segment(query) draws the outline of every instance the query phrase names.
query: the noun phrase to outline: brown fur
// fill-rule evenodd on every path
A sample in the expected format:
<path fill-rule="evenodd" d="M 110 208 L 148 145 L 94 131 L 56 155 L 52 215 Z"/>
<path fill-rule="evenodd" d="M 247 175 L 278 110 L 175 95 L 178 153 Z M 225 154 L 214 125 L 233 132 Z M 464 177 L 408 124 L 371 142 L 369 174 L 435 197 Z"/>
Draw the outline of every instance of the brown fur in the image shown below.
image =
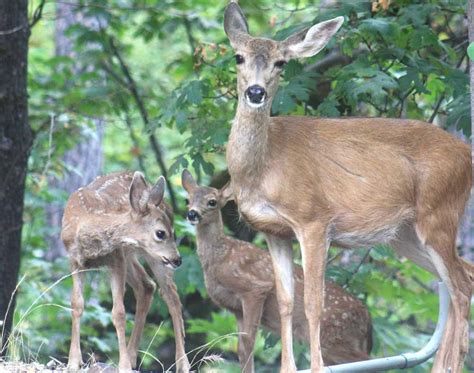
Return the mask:
<path fill-rule="evenodd" d="M 181 305 L 168 263 L 179 258 L 174 239 L 171 208 L 162 200 L 164 191 L 164 179 L 160 178 L 156 185 L 150 189 L 141 175 L 125 172 L 99 177 L 89 185 L 78 190 L 71 195 L 66 206 L 63 220 L 61 236 L 69 254 L 73 280 L 72 303 L 72 333 L 68 367 L 72 370 L 78 370 L 82 361 L 80 346 L 80 318 L 84 310 L 83 287 L 83 269 L 105 265 L 109 270 L 113 300 L 112 319 L 117 331 L 120 356 L 119 367 L 121 371 L 130 371 L 136 364 L 139 343 L 153 295 L 156 286 L 137 259 L 138 255 L 145 257 L 157 280 L 172 317 L 176 339 L 176 351 L 177 367 L 180 372 L 189 372 L 189 365 L 184 349 L 184 325 L 181 313 Z M 135 325 L 127 347 L 125 339 L 125 311 L 123 303 L 126 282 L 133 288 L 137 304 L 135 318 Z M 154 236 L 157 229 L 166 232 L 166 238 L 159 241 Z"/>
<path fill-rule="evenodd" d="M 261 322 L 263 326 L 275 333 L 280 333 L 280 319 L 276 294 L 274 274 L 269 253 L 249 243 L 225 236 L 220 209 L 227 202 L 223 195 L 227 191 L 208 187 L 199 187 L 189 180 L 183 183 L 188 190 L 190 202 L 188 207 L 200 214 L 201 220 L 197 227 L 197 251 L 203 268 L 206 287 L 213 302 L 235 314 L 239 322 L 239 332 L 244 334 L 239 339 L 239 361 L 244 372 L 252 372 L 254 339 L 260 322 L 260 315 L 253 315 L 257 310 L 261 310 Z M 371 348 L 372 329 L 370 315 L 363 303 L 332 282 L 327 282 L 325 294 L 325 308 L 322 319 L 321 339 L 323 359 L 328 364 L 333 364 L 368 359 Z M 304 312 L 303 291 L 303 270 L 298 265 L 295 269 L 295 306 L 293 316 L 293 334 L 298 340 L 309 343 L 309 334 L 308 325 Z M 214 208 L 207 205 L 209 199 L 216 199 L 219 205 Z M 248 299 L 256 300 L 250 309 Z M 250 330 L 245 330 L 244 325 L 250 325 Z M 254 322 L 247 322 L 251 317 Z"/>
<path fill-rule="evenodd" d="M 255 228 L 265 232 L 274 264 L 282 324 L 282 372 L 295 371 L 290 334 L 293 291 L 291 276 L 291 237 L 296 236 L 301 246 L 305 276 L 305 305 L 311 336 L 312 373 L 321 372 L 323 368 L 320 352 L 319 325 L 322 313 L 322 295 L 326 251 L 330 243 L 345 247 L 361 247 L 379 243 L 389 244 L 399 253 L 437 275 L 447 284 L 451 297 L 451 306 L 448 323 L 432 372 L 460 372 L 468 349 L 468 323 L 472 285 L 469 266 L 458 257 L 455 245 L 456 231 L 471 189 L 472 169 L 470 147 L 437 127 L 419 121 L 376 118 L 342 118 L 332 119 L 301 117 L 270 117 L 271 102 L 277 89 L 280 72 L 274 65 L 276 60 L 312 55 L 311 43 L 318 43 L 319 50 L 339 28 L 342 19 L 336 19 L 314 26 L 319 31 L 288 38 L 283 42 L 251 37 L 247 32 L 240 10 L 234 2 L 226 10 L 226 31 L 234 48 L 246 61 L 237 67 L 239 102 L 227 149 L 227 159 L 236 199 L 242 214 Z M 257 83 L 266 90 L 265 102 L 257 107 L 249 105 L 245 89 Z"/>

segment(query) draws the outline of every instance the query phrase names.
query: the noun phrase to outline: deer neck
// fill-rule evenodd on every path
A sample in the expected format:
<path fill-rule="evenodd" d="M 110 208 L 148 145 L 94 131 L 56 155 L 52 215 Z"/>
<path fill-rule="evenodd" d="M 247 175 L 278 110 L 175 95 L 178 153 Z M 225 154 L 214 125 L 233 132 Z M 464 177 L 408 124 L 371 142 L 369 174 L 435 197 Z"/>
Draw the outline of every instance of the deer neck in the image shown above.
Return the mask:
<path fill-rule="evenodd" d="M 131 219 L 130 213 L 124 213 L 126 214 L 116 215 L 114 218 L 107 221 L 107 227 L 104 233 L 107 242 L 110 246 L 135 249 L 141 247 L 141 244 L 135 239 L 131 237 L 135 236 L 134 232 L 134 228 L 132 224 L 130 224 Z"/>
<path fill-rule="evenodd" d="M 212 265 L 213 260 L 225 253 L 225 245 L 223 245 L 224 233 L 223 221 L 221 212 L 219 211 L 208 222 L 202 222 L 197 225 L 197 251 L 204 268 L 210 265 Z"/>
<path fill-rule="evenodd" d="M 244 98 L 240 98 L 238 103 L 236 115 L 233 122 L 228 145 L 227 158 L 229 172 L 233 180 L 245 178 L 250 181 L 255 176 L 260 175 L 264 165 L 268 147 L 268 130 L 270 123 L 270 114 L 271 102 L 261 109 L 252 109 L 244 102 Z"/>

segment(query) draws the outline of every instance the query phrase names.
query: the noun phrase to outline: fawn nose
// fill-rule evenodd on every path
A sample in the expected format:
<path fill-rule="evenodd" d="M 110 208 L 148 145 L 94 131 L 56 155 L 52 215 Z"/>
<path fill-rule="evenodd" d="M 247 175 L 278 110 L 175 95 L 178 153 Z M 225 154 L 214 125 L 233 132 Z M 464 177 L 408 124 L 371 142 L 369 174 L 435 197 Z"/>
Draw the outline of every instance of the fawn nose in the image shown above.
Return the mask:
<path fill-rule="evenodd" d="M 182 264 L 182 260 L 180 256 L 178 256 L 171 259 L 166 257 L 161 257 L 161 260 L 165 266 L 166 266 L 173 269 L 178 267 Z"/>
<path fill-rule="evenodd" d="M 180 256 L 172 260 L 171 261 L 172 265 L 176 268 L 180 266 L 182 263 L 182 259 Z"/>
<path fill-rule="evenodd" d="M 189 210 L 187 214 L 187 219 L 191 222 L 197 222 L 199 221 L 201 217 L 198 212 L 194 210 Z"/>
<path fill-rule="evenodd" d="M 264 101 L 266 93 L 264 88 L 258 85 L 253 85 L 246 89 L 246 96 L 249 101 L 254 104 L 260 104 Z"/>

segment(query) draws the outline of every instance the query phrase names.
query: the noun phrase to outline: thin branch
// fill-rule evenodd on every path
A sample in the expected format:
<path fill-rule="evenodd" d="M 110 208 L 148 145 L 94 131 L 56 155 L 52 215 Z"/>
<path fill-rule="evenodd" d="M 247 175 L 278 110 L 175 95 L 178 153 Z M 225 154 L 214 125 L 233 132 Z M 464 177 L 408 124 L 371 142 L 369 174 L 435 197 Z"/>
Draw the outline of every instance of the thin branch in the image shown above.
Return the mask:
<path fill-rule="evenodd" d="M 125 113 L 125 122 L 129 131 L 130 138 L 132 142 L 135 149 L 138 149 L 139 152 L 138 152 L 137 156 L 140 170 L 146 174 L 147 174 L 144 158 L 140 151 L 140 145 L 138 139 L 135 134 L 132 123 L 132 119 L 125 101 L 120 97 L 119 96 L 120 105 L 122 109 Z M 115 113 L 119 114 L 117 109 Z"/>
<path fill-rule="evenodd" d="M 42 18 L 44 6 L 45 6 L 46 0 L 41 0 L 40 4 L 38 6 L 35 10 L 33 14 L 33 16 L 31 22 L 29 23 L 29 27 L 30 29 Z"/>
<path fill-rule="evenodd" d="M 0 31 L 0 36 L 3 36 L 12 34 L 22 30 L 28 27 L 28 24 L 23 24 L 25 25 L 18 26 L 8 30 Z"/>
<path fill-rule="evenodd" d="M 174 210 L 178 209 L 177 203 L 174 190 L 168 176 L 167 168 L 165 164 L 162 150 L 158 140 L 152 130 L 148 112 L 142 99 L 138 91 L 138 88 L 136 83 L 130 72 L 129 68 L 114 42 L 113 38 L 109 36 L 109 45 L 113 54 L 119 62 L 121 70 L 124 75 L 127 86 L 137 106 L 144 125 L 149 134 L 148 136 L 150 144 L 162 174 L 165 177 L 169 192 L 172 206 Z"/>
<path fill-rule="evenodd" d="M 183 17 L 182 21 L 185 28 L 188 41 L 191 51 L 191 56 L 194 56 L 195 51 L 196 47 L 196 42 L 192 33 L 192 27 L 190 22 L 188 18 L 187 17 Z"/>
<path fill-rule="evenodd" d="M 445 93 L 443 93 L 439 98 L 433 110 L 433 112 L 428 121 L 431 123 L 433 122 L 435 118 L 438 113 L 442 103 L 445 98 Z M 462 62 L 466 56 L 467 54 L 467 50 L 461 57 L 457 64 L 456 63 L 456 68 L 458 68 L 461 66 Z"/>
<path fill-rule="evenodd" d="M 372 247 L 368 249 L 363 257 L 353 272 L 352 272 L 350 277 L 348 277 L 345 283 L 342 287 L 346 289 L 350 281 L 354 276 L 360 269 L 362 265 L 366 260 L 369 256 L 372 249 Z"/>

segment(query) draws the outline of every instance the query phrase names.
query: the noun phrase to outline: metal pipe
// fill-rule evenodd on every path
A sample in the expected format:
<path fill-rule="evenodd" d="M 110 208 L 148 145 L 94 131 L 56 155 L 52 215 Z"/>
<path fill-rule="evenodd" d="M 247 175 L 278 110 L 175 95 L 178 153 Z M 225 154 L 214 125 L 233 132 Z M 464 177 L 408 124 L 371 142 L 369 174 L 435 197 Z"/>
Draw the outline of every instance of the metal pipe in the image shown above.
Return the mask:
<path fill-rule="evenodd" d="M 445 284 L 439 281 L 439 312 L 438 321 L 434 333 L 428 342 L 423 348 L 416 352 L 410 352 L 395 356 L 342 364 L 325 367 L 325 373 L 349 373 L 362 372 L 366 373 L 383 371 L 393 369 L 406 369 L 421 364 L 433 356 L 439 348 L 440 342 L 447 322 L 450 300 L 449 293 Z M 310 373 L 310 370 L 302 370 L 298 373 Z"/>

